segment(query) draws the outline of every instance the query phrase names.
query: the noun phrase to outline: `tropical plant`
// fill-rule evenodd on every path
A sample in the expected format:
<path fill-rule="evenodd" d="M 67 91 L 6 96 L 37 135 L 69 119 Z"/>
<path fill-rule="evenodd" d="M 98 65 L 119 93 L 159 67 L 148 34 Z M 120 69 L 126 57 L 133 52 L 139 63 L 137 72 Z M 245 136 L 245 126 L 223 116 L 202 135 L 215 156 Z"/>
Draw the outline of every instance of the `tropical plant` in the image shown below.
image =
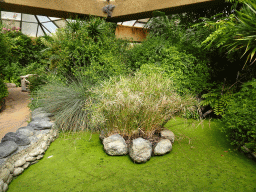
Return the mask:
<path fill-rule="evenodd" d="M 224 115 L 227 107 L 229 103 L 233 96 L 233 91 L 232 89 L 228 89 L 224 90 L 222 86 L 222 89 L 210 89 L 212 90 L 208 93 L 202 95 L 203 100 L 199 103 L 203 106 L 205 106 L 209 105 L 213 110 L 214 114 L 220 117 Z"/>
<path fill-rule="evenodd" d="M 204 47 L 209 49 L 214 44 L 218 48 L 228 50 L 227 53 L 236 52 L 241 49 L 246 49 L 241 57 L 247 54 L 247 59 L 245 65 L 250 57 L 250 63 L 254 57 L 256 49 L 255 45 L 256 33 L 255 35 L 256 27 L 255 23 L 256 15 L 256 5 L 254 1 L 248 0 L 241 1 L 244 5 L 240 11 L 236 11 L 237 16 L 233 14 L 229 16 L 228 20 L 222 20 L 215 23 L 211 22 L 207 22 L 206 27 L 213 27 L 216 29 L 202 44 L 206 46 Z M 256 61 L 254 60 L 251 64 L 252 64 Z"/>

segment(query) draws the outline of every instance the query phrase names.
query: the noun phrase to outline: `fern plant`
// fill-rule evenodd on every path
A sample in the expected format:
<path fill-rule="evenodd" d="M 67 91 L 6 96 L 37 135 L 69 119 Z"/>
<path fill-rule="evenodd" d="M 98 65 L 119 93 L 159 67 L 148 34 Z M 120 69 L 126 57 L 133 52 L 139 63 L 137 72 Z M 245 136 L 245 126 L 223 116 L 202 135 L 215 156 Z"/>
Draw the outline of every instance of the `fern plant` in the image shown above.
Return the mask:
<path fill-rule="evenodd" d="M 205 100 L 203 100 L 199 103 L 203 106 L 207 106 L 208 105 L 212 108 L 215 115 L 219 116 L 223 116 L 228 105 L 233 96 L 232 91 L 229 90 L 224 93 L 224 94 L 220 91 L 217 89 L 216 89 L 211 92 L 206 94 L 203 94 L 202 97 Z"/>

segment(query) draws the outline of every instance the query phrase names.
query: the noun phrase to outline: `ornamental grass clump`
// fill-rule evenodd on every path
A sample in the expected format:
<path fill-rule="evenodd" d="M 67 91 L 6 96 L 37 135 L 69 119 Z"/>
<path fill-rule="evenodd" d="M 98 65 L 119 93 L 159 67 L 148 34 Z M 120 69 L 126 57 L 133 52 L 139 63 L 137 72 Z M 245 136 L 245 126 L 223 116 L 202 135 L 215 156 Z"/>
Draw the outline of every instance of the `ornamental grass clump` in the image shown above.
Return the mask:
<path fill-rule="evenodd" d="M 91 86 L 86 79 L 87 78 L 82 76 L 77 79 L 70 82 L 63 83 L 63 81 L 56 79 L 49 83 L 43 86 L 38 90 L 34 93 L 39 106 L 44 108 L 48 112 L 52 113 L 54 116 L 54 121 L 56 125 L 57 129 L 63 132 L 67 132 L 86 131 L 90 130 L 93 131 L 97 131 L 90 124 L 90 115 L 93 110 L 92 105 L 94 102 L 90 88 Z M 85 110 L 85 103 L 87 103 L 87 107 Z"/>
<path fill-rule="evenodd" d="M 189 111 L 191 113 L 196 113 L 198 104 L 196 99 L 190 95 L 180 96 L 174 90 L 172 81 L 168 78 L 164 78 L 162 74 L 153 73 L 147 75 L 143 73 L 137 72 L 135 76 L 125 77 L 122 76 L 113 78 L 103 83 L 92 91 L 99 96 L 99 103 L 97 103 L 96 113 L 103 115 L 104 122 L 103 125 L 109 135 L 115 132 L 124 136 L 128 136 L 128 138 L 135 137 L 139 135 L 143 137 L 150 137 L 162 129 L 163 125 L 175 115 L 182 115 Z"/>

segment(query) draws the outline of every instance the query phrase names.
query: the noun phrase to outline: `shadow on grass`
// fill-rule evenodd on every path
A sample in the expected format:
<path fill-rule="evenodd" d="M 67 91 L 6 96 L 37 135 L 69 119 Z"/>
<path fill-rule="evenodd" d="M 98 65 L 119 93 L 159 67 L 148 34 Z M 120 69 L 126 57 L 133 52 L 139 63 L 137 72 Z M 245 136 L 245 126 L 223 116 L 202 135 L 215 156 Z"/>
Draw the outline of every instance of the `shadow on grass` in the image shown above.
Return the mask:
<path fill-rule="evenodd" d="M 108 156 L 103 150 L 103 146 L 99 139 L 99 134 L 82 133 L 60 134 L 59 138 L 53 142 L 42 160 L 38 163 L 29 167 L 23 174 L 18 177 L 10 184 L 8 192 L 15 191 L 23 192 L 38 191 L 110 191 L 256 191 L 255 178 L 256 172 L 255 168 L 256 164 L 253 160 L 249 159 L 242 154 L 235 151 L 233 147 L 228 144 L 224 134 L 219 131 L 218 127 L 222 125 L 214 121 L 209 120 L 199 121 L 176 118 L 166 123 L 166 128 L 172 130 L 176 136 L 176 140 L 173 145 L 173 149 L 170 153 L 163 156 L 158 156 L 152 157 L 146 164 L 134 164 L 128 156 Z"/>

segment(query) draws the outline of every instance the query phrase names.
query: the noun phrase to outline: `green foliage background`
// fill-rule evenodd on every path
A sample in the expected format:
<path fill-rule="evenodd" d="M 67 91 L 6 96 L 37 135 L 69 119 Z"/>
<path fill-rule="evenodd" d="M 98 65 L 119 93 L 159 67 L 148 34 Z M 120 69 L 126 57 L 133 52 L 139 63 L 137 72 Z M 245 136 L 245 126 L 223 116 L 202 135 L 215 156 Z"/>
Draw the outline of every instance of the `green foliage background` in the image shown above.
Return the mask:
<path fill-rule="evenodd" d="M 223 116 L 221 121 L 226 125 L 222 129 L 226 134 L 231 144 L 240 147 L 244 145 L 249 149 L 256 153 L 256 118 L 255 120 L 256 112 L 256 79 L 253 80 L 248 82 L 243 85 L 241 90 L 238 93 L 234 94 L 234 98 L 231 100 L 226 112 Z"/>
<path fill-rule="evenodd" d="M 201 61 L 192 55 L 180 50 L 167 41 L 160 37 L 150 37 L 141 44 L 136 46 L 132 49 L 127 52 L 127 58 L 126 62 L 129 67 L 133 70 L 141 68 L 145 64 L 149 65 L 153 67 L 162 68 L 164 73 L 173 81 L 175 89 L 181 94 L 188 93 L 198 94 L 204 90 L 208 85 L 209 74 L 209 70 L 205 62 Z"/>
<path fill-rule="evenodd" d="M 115 39 L 112 24 L 106 22 L 102 19 L 98 18 L 92 18 L 82 21 L 78 19 L 76 24 L 72 23 L 63 29 L 59 29 L 53 37 L 48 37 L 43 39 L 43 42 L 48 48 L 42 51 L 49 55 L 49 69 L 55 72 L 63 78 L 74 78 L 76 71 L 80 71 L 83 70 L 84 74 L 90 79 L 91 83 L 95 83 L 99 80 L 105 79 L 111 76 L 125 73 L 129 71 L 122 61 L 122 52 L 127 45 L 124 41 Z"/>

